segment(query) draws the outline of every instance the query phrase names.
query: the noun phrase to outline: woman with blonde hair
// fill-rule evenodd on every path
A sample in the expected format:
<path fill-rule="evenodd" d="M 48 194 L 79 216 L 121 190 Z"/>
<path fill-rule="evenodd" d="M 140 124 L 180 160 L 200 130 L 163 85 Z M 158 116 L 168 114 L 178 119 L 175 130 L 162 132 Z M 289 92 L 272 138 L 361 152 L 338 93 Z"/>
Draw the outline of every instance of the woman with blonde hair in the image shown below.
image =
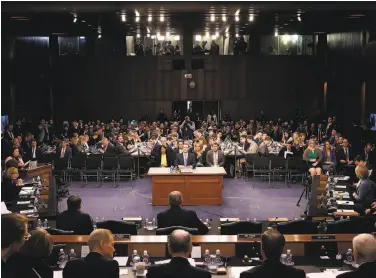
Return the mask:
<path fill-rule="evenodd" d="M 197 167 L 201 167 L 205 166 L 206 162 L 205 160 L 205 156 L 202 154 L 204 153 L 203 149 L 203 145 L 200 143 L 198 142 L 194 144 L 193 154 L 195 155 L 196 161 L 196 165 Z M 200 139 L 201 141 L 201 138 Z"/>
<path fill-rule="evenodd" d="M 18 179 L 19 176 L 18 169 L 14 167 L 10 167 L 7 171 L 6 176 L 2 178 L 1 191 L 1 201 L 12 201 L 17 198 L 18 195 L 21 190 L 23 185 L 23 181 L 22 179 Z"/>
<path fill-rule="evenodd" d="M 322 169 L 321 170 L 322 153 L 320 149 L 316 148 L 316 144 L 314 140 L 310 140 L 307 149 L 304 151 L 303 158 L 309 165 L 309 171 L 311 175 L 312 176 L 317 175 L 321 175 Z"/>
<path fill-rule="evenodd" d="M 53 245 L 53 240 L 50 234 L 46 230 L 42 229 L 37 229 L 31 233 L 31 235 L 25 242 L 18 253 L 13 254 L 7 261 L 7 271 L 10 276 L 8 277 L 21 278 L 27 277 L 44 278 L 53 278 L 53 271 L 50 267 L 44 260 L 48 258 L 52 251 Z"/>

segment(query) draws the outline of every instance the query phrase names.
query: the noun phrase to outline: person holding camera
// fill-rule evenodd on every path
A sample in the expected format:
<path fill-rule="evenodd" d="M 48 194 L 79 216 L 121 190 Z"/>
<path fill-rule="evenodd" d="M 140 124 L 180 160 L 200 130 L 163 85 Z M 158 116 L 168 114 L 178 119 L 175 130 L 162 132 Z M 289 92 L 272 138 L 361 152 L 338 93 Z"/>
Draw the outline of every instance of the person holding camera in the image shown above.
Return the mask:
<path fill-rule="evenodd" d="M 195 124 L 192 120 L 191 122 L 189 116 L 186 116 L 185 119 L 180 126 L 182 137 L 184 139 L 186 139 L 191 140 L 193 137 L 193 133 L 195 129 Z"/>

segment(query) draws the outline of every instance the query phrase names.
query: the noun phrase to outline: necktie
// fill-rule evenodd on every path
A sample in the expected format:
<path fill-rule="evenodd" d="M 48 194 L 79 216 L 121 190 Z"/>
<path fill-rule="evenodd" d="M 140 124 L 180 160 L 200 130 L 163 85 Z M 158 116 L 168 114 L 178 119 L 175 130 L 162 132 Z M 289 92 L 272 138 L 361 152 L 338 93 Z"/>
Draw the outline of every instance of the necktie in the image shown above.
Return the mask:
<path fill-rule="evenodd" d="M 349 161 L 348 153 L 348 149 L 346 148 L 345 150 L 346 160 Z"/>
<path fill-rule="evenodd" d="M 61 158 L 64 158 L 65 150 L 65 148 L 63 148 L 61 154 Z"/>
<path fill-rule="evenodd" d="M 184 154 L 184 166 L 187 166 L 187 156 L 188 155 Z"/>

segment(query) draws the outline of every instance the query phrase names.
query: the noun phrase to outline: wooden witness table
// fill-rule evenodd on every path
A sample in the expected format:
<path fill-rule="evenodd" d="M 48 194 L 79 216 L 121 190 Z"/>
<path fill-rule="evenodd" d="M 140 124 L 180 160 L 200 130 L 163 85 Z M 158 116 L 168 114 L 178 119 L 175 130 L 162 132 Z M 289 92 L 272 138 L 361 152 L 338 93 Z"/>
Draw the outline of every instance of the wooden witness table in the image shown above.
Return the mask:
<path fill-rule="evenodd" d="M 223 167 L 200 167 L 193 169 L 193 173 L 170 173 L 170 168 L 165 168 L 153 167 L 149 169 L 148 176 L 151 176 L 152 180 L 152 206 L 168 205 L 168 194 L 173 191 L 178 191 L 182 193 L 184 205 L 222 205 L 222 194 L 223 176 L 227 174 Z"/>

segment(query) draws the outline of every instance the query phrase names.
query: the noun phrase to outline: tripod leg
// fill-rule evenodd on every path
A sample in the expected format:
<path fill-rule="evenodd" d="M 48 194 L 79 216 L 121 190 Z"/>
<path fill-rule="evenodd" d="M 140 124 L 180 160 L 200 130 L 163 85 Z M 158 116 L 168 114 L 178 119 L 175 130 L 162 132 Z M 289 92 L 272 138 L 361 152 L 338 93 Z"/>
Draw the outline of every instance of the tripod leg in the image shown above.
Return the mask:
<path fill-rule="evenodd" d="M 304 194 L 307 190 L 307 186 L 306 188 L 305 186 L 301 194 L 296 206 L 300 206 L 300 202 Z"/>

